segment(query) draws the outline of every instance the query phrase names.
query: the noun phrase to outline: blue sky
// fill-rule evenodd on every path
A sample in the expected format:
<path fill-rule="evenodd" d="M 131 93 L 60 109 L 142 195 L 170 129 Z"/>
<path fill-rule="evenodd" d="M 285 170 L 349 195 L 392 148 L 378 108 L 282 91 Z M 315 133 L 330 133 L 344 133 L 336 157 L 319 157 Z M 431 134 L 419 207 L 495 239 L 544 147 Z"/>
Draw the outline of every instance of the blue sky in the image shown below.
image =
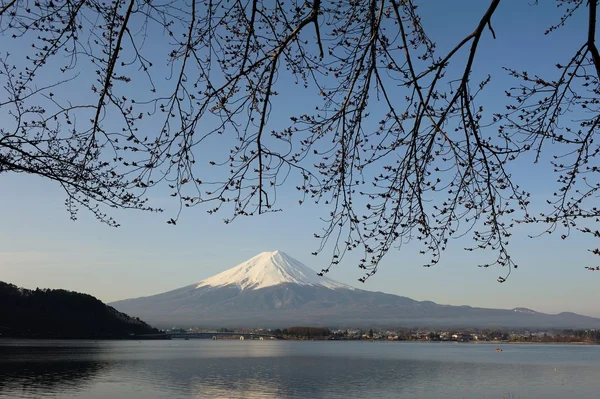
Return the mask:
<path fill-rule="evenodd" d="M 63 204 L 64 196 L 58 185 L 32 176 L 5 174 L 0 176 L 2 195 L 0 215 L 0 280 L 31 288 L 40 287 L 63 288 L 89 293 L 107 301 L 154 294 L 190 284 L 229 268 L 263 251 L 280 249 L 318 271 L 329 263 L 328 251 L 316 257 L 310 255 L 320 243 L 312 237 L 322 226 L 319 220 L 327 211 L 325 207 L 306 204 L 299 207 L 294 186 L 282 188 L 278 201 L 284 212 L 240 219 L 227 226 L 221 221 L 226 215 L 208 215 L 202 206 L 186 210 L 176 227 L 165 224 L 170 212 L 176 212 L 177 203 L 169 201 L 168 191 L 153 191 L 151 198 L 153 203 L 166 208 L 166 214 L 148 214 L 120 211 L 115 214 L 122 226 L 116 230 L 99 223 L 89 214 L 83 213 L 77 222 L 70 221 Z M 526 237 L 541 231 L 538 226 L 517 228 L 510 245 L 513 257 L 520 266 L 503 285 L 495 280 L 506 272 L 500 268 L 480 269 L 476 265 L 494 257 L 491 253 L 462 251 L 468 240 L 453 241 L 439 264 L 432 268 L 423 268 L 424 259 L 418 254 L 419 246 L 407 245 L 400 251 L 392 250 L 383 261 L 377 275 L 363 285 L 356 280 L 363 274 L 356 266 L 357 257 L 349 256 L 330 273 L 329 277 L 360 288 L 391 293 L 446 304 L 507 308 L 523 306 L 551 313 L 570 311 L 600 317 L 600 310 L 595 303 L 599 276 L 583 268 L 597 261 L 587 250 L 595 244 L 578 236 L 563 242 L 558 233 L 533 240 Z M 527 2 L 507 1 L 501 4 L 492 23 L 498 39 L 494 40 L 487 31 L 476 61 L 476 69 L 482 74 L 492 73 L 492 85 L 482 98 L 490 109 L 504 101 L 502 89 L 513 83 L 500 68 L 506 66 L 555 73 L 556 62 L 565 62 L 585 38 L 585 15 L 581 13 L 562 31 L 549 37 L 543 35 L 544 29 L 560 19 L 553 2 L 531 7 Z M 425 2 L 420 9 L 433 41 L 437 41 L 440 52 L 473 30 L 479 17 L 487 6 L 483 0 L 450 2 Z M 552 175 L 547 173 L 547 165 L 534 165 L 523 161 L 515 166 L 515 173 L 532 193 L 534 207 L 552 190 Z M 311 105 L 315 101 L 312 92 L 298 91 L 277 99 L 280 109 L 269 121 L 274 125 L 286 123 L 295 107 Z M 277 84 L 290 86 L 283 76 Z M 226 153 L 228 148 L 217 146 L 216 150 Z"/>

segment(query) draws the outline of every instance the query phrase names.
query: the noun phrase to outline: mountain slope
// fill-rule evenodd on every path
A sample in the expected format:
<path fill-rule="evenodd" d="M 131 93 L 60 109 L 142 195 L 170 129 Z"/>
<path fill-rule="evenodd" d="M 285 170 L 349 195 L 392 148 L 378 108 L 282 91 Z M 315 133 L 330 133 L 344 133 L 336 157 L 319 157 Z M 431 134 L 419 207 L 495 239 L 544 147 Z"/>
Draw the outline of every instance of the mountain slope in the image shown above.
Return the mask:
<path fill-rule="evenodd" d="M 58 338 L 112 338 L 125 337 L 131 334 L 142 334 L 159 332 L 139 319 L 130 317 L 120 312 L 89 295 L 63 290 L 38 289 L 34 290 L 23 289 L 11 284 L 0 282 L 0 331 L 4 336 L 23 337 Z"/>
<path fill-rule="evenodd" d="M 354 289 L 347 285 L 339 283 L 325 277 L 319 277 L 314 271 L 288 255 L 280 251 L 274 251 L 272 252 L 264 252 L 230 269 L 198 283 L 196 288 L 207 287 L 237 286 L 241 291 L 250 289 L 255 290 L 281 284 L 290 283 L 299 285 L 318 286 L 334 289 Z"/>
<path fill-rule="evenodd" d="M 231 269 L 195 284 L 153 296 L 125 300 L 112 303 L 115 308 L 147 320 L 159 326 L 251 327 L 278 327 L 296 324 L 306 324 L 332 327 L 351 326 L 359 327 L 368 326 L 410 327 L 417 326 L 442 327 L 512 327 L 535 328 L 600 328 L 600 319 L 573 314 L 550 315 L 523 308 L 509 310 L 440 305 L 429 301 L 420 302 L 401 296 L 356 289 L 332 280 L 318 277 L 316 272 L 282 252 L 276 251 L 263 253 Z"/>

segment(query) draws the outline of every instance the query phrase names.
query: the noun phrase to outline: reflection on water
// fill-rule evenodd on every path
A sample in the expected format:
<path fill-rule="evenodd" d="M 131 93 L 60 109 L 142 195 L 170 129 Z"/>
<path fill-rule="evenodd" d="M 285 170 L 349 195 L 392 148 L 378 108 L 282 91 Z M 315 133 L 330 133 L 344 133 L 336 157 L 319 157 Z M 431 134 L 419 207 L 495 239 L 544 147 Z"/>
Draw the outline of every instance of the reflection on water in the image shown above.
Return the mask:
<path fill-rule="evenodd" d="M 34 346 L 24 346 L 23 342 L 13 341 L 11 346 L 3 346 L 0 340 L 0 395 L 5 394 L 10 397 L 36 398 L 51 392 L 61 392 L 67 394 L 74 394 L 84 391 L 89 385 L 93 384 L 94 379 L 106 369 L 109 363 L 95 359 L 94 354 L 105 350 L 97 345 L 95 348 L 83 345 L 68 347 L 59 344 L 54 346 L 50 341 L 47 345 L 41 345 L 33 341 Z M 21 344 L 15 347 L 14 343 Z"/>
<path fill-rule="evenodd" d="M 185 341 L 80 343 L 76 341 L 43 342 L 39 341 L 0 341 L 0 397 L 15 398 L 35 398 L 43 396 L 89 398 L 254 398 L 509 398 L 597 398 L 597 379 L 600 374 L 600 348 L 591 346 L 505 346 L 503 353 L 496 353 L 491 345 L 411 344 L 407 343 L 240 341 L 189 340 Z"/>
<path fill-rule="evenodd" d="M 164 369 L 161 364 L 152 363 L 130 368 L 129 375 L 133 378 L 148 380 L 148 375 L 140 377 L 139 372 L 148 373 L 158 378 L 154 380 L 155 388 L 167 391 L 175 387 L 178 392 L 204 398 L 220 397 L 225 398 L 278 398 L 293 397 L 304 398 L 393 397 L 405 392 L 410 397 L 415 397 L 426 387 L 428 376 L 442 373 L 442 365 L 436 364 L 428 366 L 422 362 L 404 362 L 394 363 L 377 361 L 373 359 L 350 361 L 344 358 L 327 357 L 317 358 L 297 356 L 284 358 L 237 359 L 225 358 L 193 363 L 187 360 L 175 360 L 170 362 L 171 367 Z"/>

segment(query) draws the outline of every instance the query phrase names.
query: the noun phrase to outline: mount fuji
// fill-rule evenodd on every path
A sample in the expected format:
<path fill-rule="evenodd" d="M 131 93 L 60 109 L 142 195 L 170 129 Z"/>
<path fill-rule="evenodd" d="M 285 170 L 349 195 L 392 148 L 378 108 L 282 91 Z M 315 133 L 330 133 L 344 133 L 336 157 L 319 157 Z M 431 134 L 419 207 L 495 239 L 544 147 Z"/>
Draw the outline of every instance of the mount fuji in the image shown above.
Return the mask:
<path fill-rule="evenodd" d="M 122 312 L 142 319 L 159 327 L 177 326 L 226 327 L 284 327 L 294 325 L 306 325 L 336 327 L 365 327 L 369 326 L 392 327 L 468 327 L 575 328 L 600 328 L 600 319 L 569 313 L 551 315 L 523 308 L 506 309 L 489 309 L 461 306 L 440 305 L 430 301 L 416 301 L 406 297 L 357 289 L 325 277 L 319 277 L 316 271 L 280 251 L 262 253 L 228 270 L 194 284 L 156 295 L 114 302 L 109 305 Z"/>

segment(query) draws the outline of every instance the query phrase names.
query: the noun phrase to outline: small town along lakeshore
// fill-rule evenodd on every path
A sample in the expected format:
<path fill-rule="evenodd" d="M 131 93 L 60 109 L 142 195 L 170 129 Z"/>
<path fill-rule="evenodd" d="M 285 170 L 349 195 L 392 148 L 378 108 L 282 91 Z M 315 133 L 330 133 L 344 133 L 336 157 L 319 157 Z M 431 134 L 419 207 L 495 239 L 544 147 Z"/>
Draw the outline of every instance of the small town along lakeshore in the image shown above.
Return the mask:
<path fill-rule="evenodd" d="M 281 329 L 231 329 L 223 328 L 215 330 L 192 328 L 187 329 L 177 328 L 165 330 L 163 335 L 168 339 L 184 339 L 205 337 L 215 339 L 266 339 L 316 341 L 362 341 L 385 342 L 435 342 L 500 344 L 568 344 L 591 345 L 600 344 L 600 330 L 591 329 L 585 330 L 549 330 L 545 331 L 478 329 L 453 330 L 401 329 L 360 329 L 356 328 L 342 329 L 332 329 L 320 327 L 311 327 L 300 326 Z"/>

